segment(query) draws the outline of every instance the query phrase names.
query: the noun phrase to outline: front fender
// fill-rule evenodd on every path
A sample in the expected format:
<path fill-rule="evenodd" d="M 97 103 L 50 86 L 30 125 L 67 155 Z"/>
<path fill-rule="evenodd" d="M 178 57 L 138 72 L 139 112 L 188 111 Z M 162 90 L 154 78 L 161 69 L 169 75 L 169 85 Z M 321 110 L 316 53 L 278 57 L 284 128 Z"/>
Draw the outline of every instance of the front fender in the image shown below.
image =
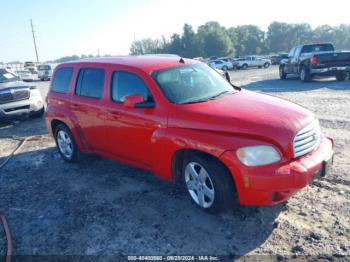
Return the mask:
<path fill-rule="evenodd" d="M 152 149 L 153 159 L 152 168 L 155 174 L 156 174 L 164 179 L 171 181 L 173 180 L 172 167 L 172 161 L 177 151 L 182 150 L 196 150 L 213 156 L 219 159 L 222 154 L 226 151 L 234 151 L 243 146 L 269 144 L 266 142 L 241 136 L 234 136 L 231 134 L 216 132 L 212 132 L 192 129 L 174 128 L 167 128 L 163 129 L 160 129 L 155 132 L 152 138 Z"/>

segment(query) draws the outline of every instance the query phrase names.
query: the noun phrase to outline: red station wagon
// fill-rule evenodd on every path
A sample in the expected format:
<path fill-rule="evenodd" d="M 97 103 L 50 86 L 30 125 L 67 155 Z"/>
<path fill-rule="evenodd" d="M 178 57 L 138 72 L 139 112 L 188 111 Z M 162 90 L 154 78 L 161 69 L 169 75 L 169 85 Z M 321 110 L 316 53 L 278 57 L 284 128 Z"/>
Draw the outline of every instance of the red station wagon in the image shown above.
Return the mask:
<path fill-rule="evenodd" d="M 46 122 L 49 132 L 54 136 L 59 151 L 64 160 L 71 162 L 78 160 L 80 153 L 94 153 L 153 172 L 161 178 L 181 184 L 185 187 L 194 203 L 205 211 L 219 212 L 231 207 L 237 202 L 243 205 L 271 205 L 285 200 L 307 185 L 317 176 L 324 176 L 333 160 L 334 143 L 332 138 L 321 133 L 318 122 L 313 113 L 296 104 L 268 95 L 253 92 L 235 87 L 210 67 L 198 61 L 172 56 L 136 56 L 131 57 L 101 58 L 65 63 L 58 66 L 55 70 L 47 100 Z"/>

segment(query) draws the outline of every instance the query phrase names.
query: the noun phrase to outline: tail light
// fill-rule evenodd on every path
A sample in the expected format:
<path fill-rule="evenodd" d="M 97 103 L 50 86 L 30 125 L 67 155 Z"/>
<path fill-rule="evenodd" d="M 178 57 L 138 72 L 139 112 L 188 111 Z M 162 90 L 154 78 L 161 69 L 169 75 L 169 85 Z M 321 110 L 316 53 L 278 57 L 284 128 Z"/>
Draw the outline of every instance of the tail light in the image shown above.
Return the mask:
<path fill-rule="evenodd" d="M 314 65 L 318 63 L 318 61 L 317 57 L 312 57 L 310 61 L 312 65 Z"/>

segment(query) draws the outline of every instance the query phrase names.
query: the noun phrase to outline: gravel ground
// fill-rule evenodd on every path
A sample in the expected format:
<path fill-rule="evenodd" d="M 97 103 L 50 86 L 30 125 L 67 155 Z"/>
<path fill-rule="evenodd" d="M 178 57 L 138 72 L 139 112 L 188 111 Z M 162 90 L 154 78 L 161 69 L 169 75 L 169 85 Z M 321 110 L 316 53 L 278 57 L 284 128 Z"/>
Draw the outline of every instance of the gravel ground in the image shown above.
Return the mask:
<path fill-rule="evenodd" d="M 40 135 L 39 140 L 27 142 L 0 172 L 0 208 L 5 211 L 13 234 L 15 255 L 80 255 L 109 256 L 113 260 L 122 255 L 223 255 L 226 261 L 236 257 L 243 261 L 264 259 L 283 260 L 293 257 L 330 260 L 350 260 L 350 160 L 350 80 L 341 83 L 330 79 L 317 80 L 311 83 L 302 83 L 295 79 L 279 80 L 276 66 L 269 69 L 257 69 L 231 72 L 233 82 L 251 90 L 269 93 L 300 104 L 315 112 L 324 131 L 333 135 L 336 141 L 335 165 L 328 176 L 302 190 L 287 202 L 276 206 L 259 208 L 241 207 L 231 213 L 219 215 L 209 215 L 195 208 L 182 190 L 141 170 L 95 156 L 87 156 L 81 164 L 67 164 L 60 158 L 52 140 L 47 134 L 43 119 L 21 119 L 0 124 L 0 163 L 4 161 L 19 141 L 5 137 L 13 135 L 23 137 Z M 0 256 L 5 254 L 5 236 L 0 228 Z M 44 96 L 48 87 L 48 82 L 37 82 Z"/>

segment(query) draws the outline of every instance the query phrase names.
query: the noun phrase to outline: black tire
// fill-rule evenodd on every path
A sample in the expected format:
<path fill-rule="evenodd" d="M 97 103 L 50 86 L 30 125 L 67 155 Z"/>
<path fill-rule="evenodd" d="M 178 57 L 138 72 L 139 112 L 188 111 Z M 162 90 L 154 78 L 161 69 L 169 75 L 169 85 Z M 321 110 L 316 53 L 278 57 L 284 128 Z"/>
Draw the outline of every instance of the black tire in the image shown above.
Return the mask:
<path fill-rule="evenodd" d="M 44 107 L 38 111 L 34 112 L 33 111 L 30 115 L 30 117 L 35 118 L 41 118 L 43 115 L 45 111 L 45 108 Z"/>
<path fill-rule="evenodd" d="M 270 67 L 270 63 L 267 62 L 264 64 L 264 68 L 269 68 Z"/>
<path fill-rule="evenodd" d="M 70 162 L 78 162 L 80 157 L 80 153 L 73 135 L 72 134 L 70 130 L 67 126 L 63 124 L 58 124 L 54 131 L 54 136 L 57 148 L 61 156 L 65 161 Z M 70 157 L 66 156 L 61 150 L 58 144 L 58 133 L 61 131 L 65 132 L 68 135 L 72 142 L 72 150 L 73 152 Z"/>
<path fill-rule="evenodd" d="M 244 70 L 248 69 L 248 64 L 243 64 L 241 68 Z"/>
<path fill-rule="evenodd" d="M 219 213 L 230 210 L 238 206 L 238 201 L 236 191 L 231 174 L 229 172 L 224 165 L 217 160 L 214 159 L 205 155 L 197 154 L 190 154 L 184 159 L 182 170 L 182 174 L 183 184 L 187 193 L 188 197 L 191 199 L 192 203 L 202 210 L 209 213 Z M 205 208 L 196 203 L 192 197 L 188 189 L 185 177 L 185 170 L 189 163 L 197 163 L 204 167 L 208 174 L 213 185 L 214 193 L 214 199 L 210 207 Z"/>
<path fill-rule="evenodd" d="M 279 69 L 279 73 L 280 79 L 285 80 L 287 78 L 287 74 L 285 73 L 284 66 L 280 66 Z"/>
<path fill-rule="evenodd" d="M 345 80 L 347 76 L 345 73 L 340 73 L 336 74 L 336 80 L 339 81 L 345 81 Z"/>
<path fill-rule="evenodd" d="M 311 81 L 311 77 L 310 73 L 308 69 L 304 67 L 302 67 L 300 71 L 300 80 L 303 82 L 309 82 Z"/>
<path fill-rule="evenodd" d="M 223 66 L 222 70 L 223 68 L 223 71 L 227 71 L 228 69 L 228 67 L 227 66 Z"/>

